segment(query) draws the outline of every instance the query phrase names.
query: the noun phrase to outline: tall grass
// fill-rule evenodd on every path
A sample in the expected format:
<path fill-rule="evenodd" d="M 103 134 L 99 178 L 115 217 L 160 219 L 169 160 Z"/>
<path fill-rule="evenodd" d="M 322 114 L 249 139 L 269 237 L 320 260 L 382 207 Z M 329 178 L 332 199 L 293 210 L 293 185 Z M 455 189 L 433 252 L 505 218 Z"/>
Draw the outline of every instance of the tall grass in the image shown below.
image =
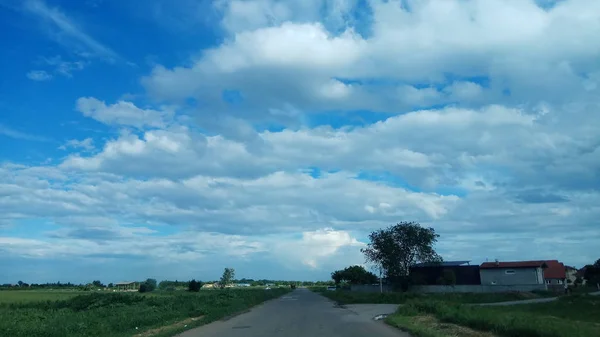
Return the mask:
<path fill-rule="evenodd" d="M 525 311 L 519 306 L 510 306 L 490 308 L 484 308 L 476 306 L 469 306 L 438 301 L 424 300 L 415 300 L 407 302 L 404 306 L 399 308 L 398 315 L 411 316 L 422 314 L 432 314 L 441 321 L 470 327 L 477 330 L 488 331 L 507 337 L 589 337 L 600 336 L 600 326 L 596 323 L 586 322 L 559 317 L 561 312 L 573 311 L 572 317 L 578 316 L 575 312 L 582 312 L 588 309 L 580 306 L 581 300 L 572 299 L 570 304 L 563 302 L 561 306 L 552 306 L 555 304 L 549 304 L 552 309 L 547 308 L 548 303 L 530 305 L 544 307 L 548 309 L 531 311 Z M 600 316 L 595 317 L 600 321 Z"/>
<path fill-rule="evenodd" d="M 203 316 L 199 323 L 206 323 L 243 310 L 269 299 L 277 297 L 289 291 L 288 289 L 273 289 L 268 291 L 260 289 L 228 289 L 193 293 L 175 293 L 169 296 L 144 296 L 137 294 L 128 294 L 116 293 L 108 294 L 96 293 L 78 296 L 65 300 L 1 304 L 0 309 L 0 336 L 23 337 L 43 336 L 48 337 L 76 337 L 83 336 L 112 337 L 131 336 L 146 329 L 167 325 L 186 318 Z"/>

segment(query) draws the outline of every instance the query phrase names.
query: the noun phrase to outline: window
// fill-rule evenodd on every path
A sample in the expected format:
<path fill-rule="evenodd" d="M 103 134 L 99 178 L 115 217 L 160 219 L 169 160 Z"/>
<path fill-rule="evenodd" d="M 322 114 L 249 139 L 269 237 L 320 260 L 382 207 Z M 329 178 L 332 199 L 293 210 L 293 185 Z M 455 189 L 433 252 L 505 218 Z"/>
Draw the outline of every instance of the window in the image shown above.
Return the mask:
<path fill-rule="evenodd" d="M 545 281 L 546 284 L 551 284 L 551 280 L 547 279 Z"/>
<path fill-rule="evenodd" d="M 560 279 L 556 281 L 558 281 L 558 284 L 563 284 L 563 280 Z"/>
<path fill-rule="evenodd" d="M 510 275 L 511 275 L 515 274 L 515 270 L 507 270 L 506 269 L 505 274 Z"/>

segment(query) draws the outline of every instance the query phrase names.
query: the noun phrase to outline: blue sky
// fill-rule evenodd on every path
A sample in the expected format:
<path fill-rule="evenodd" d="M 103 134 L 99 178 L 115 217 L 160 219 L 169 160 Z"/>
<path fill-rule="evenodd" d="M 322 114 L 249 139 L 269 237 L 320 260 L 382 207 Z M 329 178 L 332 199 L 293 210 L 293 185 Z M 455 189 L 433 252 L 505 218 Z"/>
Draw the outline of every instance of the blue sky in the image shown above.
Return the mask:
<path fill-rule="evenodd" d="M 577 267 L 596 260 L 593 249 L 600 238 L 600 126 L 599 119 L 600 61 L 600 4 L 583 1 L 472 0 L 420 1 L 304 0 L 118 1 L 0 0 L 0 73 L 0 253 L 1 282 L 88 282 L 95 279 L 111 282 L 152 277 L 160 279 L 216 279 L 224 267 L 235 267 L 240 278 L 327 279 L 332 270 L 365 262 L 360 253 L 370 231 L 401 221 L 419 221 L 442 234 L 436 249 L 448 260 L 487 260 L 557 259 Z"/>

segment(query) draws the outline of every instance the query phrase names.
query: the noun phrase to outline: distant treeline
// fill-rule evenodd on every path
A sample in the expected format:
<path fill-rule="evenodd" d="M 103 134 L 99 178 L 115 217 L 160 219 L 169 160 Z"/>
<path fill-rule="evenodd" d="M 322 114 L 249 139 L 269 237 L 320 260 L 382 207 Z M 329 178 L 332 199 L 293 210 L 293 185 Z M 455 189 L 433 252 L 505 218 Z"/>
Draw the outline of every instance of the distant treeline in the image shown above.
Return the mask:
<path fill-rule="evenodd" d="M 114 286 L 112 282 L 107 285 L 98 280 L 94 280 L 93 282 L 85 284 L 74 284 L 70 282 L 64 283 L 59 282 L 53 283 L 45 283 L 41 284 L 35 283 L 28 283 L 21 281 L 14 284 L 6 283 L 0 285 L 0 290 L 4 289 L 17 290 L 45 289 L 78 290 L 88 290 L 100 288 L 111 288 Z M 333 285 L 333 281 L 294 281 L 274 280 L 262 279 L 258 280 L 243 278 L 241 279 L 232 280 L 234 284 L 247 284 L 251 286 L 257 286 L 276 285 L 289 286 L 293 284 L 299 286 L 324 286 Z M 181 281 L 177 280 L 173 281 L 165 280 L 158 283 L 158 289 L 162 290 L 175 289 L 187 289 L 190 281 Z M 208 281 L 200 283 L 205 284 L 216 283 L 219 281 Z M 137 283 L 142 283 L 142 281 Z"/>

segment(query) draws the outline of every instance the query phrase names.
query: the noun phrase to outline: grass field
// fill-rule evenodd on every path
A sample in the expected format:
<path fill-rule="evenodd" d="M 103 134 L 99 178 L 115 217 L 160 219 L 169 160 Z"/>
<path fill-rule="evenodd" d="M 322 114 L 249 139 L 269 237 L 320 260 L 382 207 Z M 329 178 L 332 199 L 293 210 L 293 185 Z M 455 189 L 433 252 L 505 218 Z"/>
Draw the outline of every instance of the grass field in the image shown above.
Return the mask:
<path fill-rule="evenodd" d="M 501 293 L 458 293 L 436 294 L 424 294 L 405 292 L 373 293 L 344 291 L 345 290 L 330 291 L 326 291 L 325 288 L 314 288 L 313 290 L 341 304 L 383 303 L 396 304 L 401 304 L 411 300 L 436 300 L 454 303 L 490 303 L 540 298 L 550 296 L 556 296 L 556 294 L 548 293 L 523 293 L 519 292 Z"/>
<path fill-rule="evenodd" d="M 133 336 L 147 330 L 155 329 L 164 326 L 172 325 L 171 329 L 158 331 L 151 336 L 161 336 L 172 335 L 183 330 L 183 325 L 173 325 L 186 319 L 187 328 L 207 323 L 239 312 L 270 299 L 278 297 L 291 290 L 287 288 L 266 290 L 262 289 L 233 289 L 202 291 L 198 293 L 179 292 L 159 293 L 150 296 L 133 293 L 94 293 L 72 296 L 68 293 L 56 293 L 33 292 L 21 295 L 25 291 L 2 291 L 0 295 L 4 302 L 0 304 L 0 336 L 23 337 L 43 336 L 48 337 L 78 337 L 82 336 L 109 337 Z M 37 296 L 38 300 L 32 300 Z"/>
<path fill-rule="evenodd" d="M 400 307 L 397 313 L 388 317 L 386 321 L 390 324 L 407 330 L 417 337 L 438 337 L 451 335 L 460 336 L 494 336 L 517 337 L 593 337 L 600 336 L 600 298 L 596 296 L 583 295 L 564 296 L 555 302 L 523 305 L 489 307 L 471 306 L 439 301 L 410 300 Z M 449 334 L 449 330 L 462 329 L 461 333 Z"/>
<path fill-rule="evenodd" d="M 7 290 L 5 291 L 0 291 L 0 304 L 11 303 L 24 303 L 29 302 L 44 301 L 65 300 L 82 294 L 86 294 L 86 292 L 73 290 L 74 291 L 65 291 L 35 290 L 25 290 L 13 291 Z"/>

